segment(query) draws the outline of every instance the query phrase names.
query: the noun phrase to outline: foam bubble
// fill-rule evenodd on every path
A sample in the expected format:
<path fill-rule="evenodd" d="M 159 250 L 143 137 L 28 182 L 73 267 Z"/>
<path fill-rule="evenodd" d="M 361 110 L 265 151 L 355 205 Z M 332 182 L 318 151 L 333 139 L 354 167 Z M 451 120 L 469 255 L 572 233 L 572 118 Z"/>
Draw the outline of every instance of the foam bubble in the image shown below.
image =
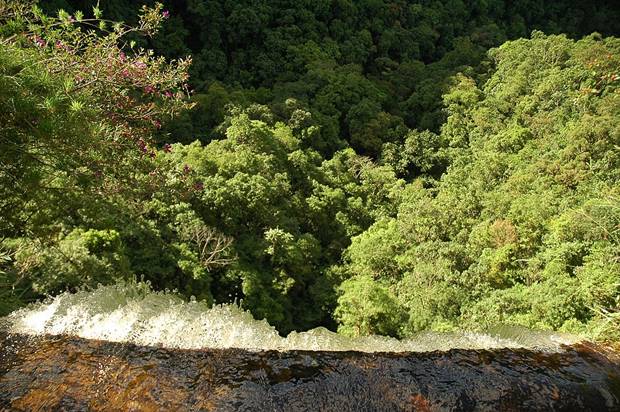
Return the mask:
<path fill-rule="evenodd" d="M 558 350 L 561 344 L 575 343 L 578 339 L 570 335 L 547 332 L 535 332 L 520 328 L 501 328 L 485 333 L 468 331 L 444 333 L 434 332 L 425 332 L 405 340 L 376 336 L 352 338 L 337 334 L 321 327 L 304 332 L 292 332 L 285 338 L 280 336 L 275 328 L 263 320 L 257 320 L 247 311 L 234 304 L 217 305 L 210 307 L 206 303 L 193 301 L 187 302 L 172 293 L 153 292 L 146 283 L 130 283 L 105 286 L 101 286 L 91 292 L 63 293 L 46 302 L 38 303 L 12 313 L 6 319 L 9 332 L 32 335 L 53 334 L 65 334 L 84 338 L 186 349 L 219 348 L 240 348 L 252 350 L 304 350 L 386 352 L 425 351 L 459 349 L 527 348 L 551 351 Z"/>

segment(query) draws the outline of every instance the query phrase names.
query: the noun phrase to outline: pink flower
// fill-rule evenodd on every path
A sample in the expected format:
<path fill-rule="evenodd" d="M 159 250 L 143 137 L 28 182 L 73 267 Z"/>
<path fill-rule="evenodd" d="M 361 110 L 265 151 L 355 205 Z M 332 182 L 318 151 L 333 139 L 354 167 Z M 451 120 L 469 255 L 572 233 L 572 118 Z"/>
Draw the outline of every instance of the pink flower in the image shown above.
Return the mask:
<path fill-rule="evenodd" d="M 173 96 L 173 94 L 169 91 L 167 91 L 163 94 L 168 98 L 172 98 Z"/>
<path fill-rule="evenodd" d="M 191 170 L 190 166 L 188 165 L 184 165 L 183 169 L 183 173 L 186 174 L 188 174 Z"/>
<path fill-rule="evenodd" d="M 140 61 L 136 61 L 135 63 L 134 61 L 134 66 L 139 69 L 145 69 L 147 66 L 144 62 Z"/>
<path fill-rule="evenodd" d="M 42 47 L 46 46 L 46 44 L 45 40 L 38 36 L 35 36 L 34 40 L 35 44 L 36 44 L 40 47 Z"/>
<path fill-rule="evenodd" d="M 138 145 L 140 149 L 143 153 L 147 153 L 148 150 L 146 144 L 144 140 L 140 139 L 139 141 L 138 139 Z"/>
<path fill-rule="evenodd" d="M 119 55 L 119 59 L 123 62 L 126 60 L 126 56 L 124 52 L 121 51 Z"/>
<path fill-rule="evenodd" d="M 71 51 L 71 48 L 60 41 L 56 41 L 55 44 L 55 48 L 57 49 L 61 49 L 66 51 L 69 52 Z"/>
<path fill-rule="evenodd" d="M 162 126 L 160 121 L 159 120 L 155 120 L 152 122 L 154 126 L 158 129 L 160 129 Z"/>
<path fill-rule="evenodd" d="M 194 183 L 194 189 L 198 191 L 202 191 L 204 188 L 204 186 L 202 182 L 198 181 L 199 182 Z"/>
<path fill-rule="evenodd" d="M 148 94 L 151 94 L 155 92 L 155 88 L 153 86 L 149 85 L 148 85 L 144 87 L 144 92 Z"/>
<path fill-rule="evenodd" d="M 164 10 L 162 14 L 163 18 L 166 19 L 169 17 L 169 12 L 168 10 Z"/>
<path fill-rule="evenodd" d="M 163 151 L 167 153 L 170 153 L 172 150 L 172 146 L 170 144 L 166 143 L 163 147 Z"/>

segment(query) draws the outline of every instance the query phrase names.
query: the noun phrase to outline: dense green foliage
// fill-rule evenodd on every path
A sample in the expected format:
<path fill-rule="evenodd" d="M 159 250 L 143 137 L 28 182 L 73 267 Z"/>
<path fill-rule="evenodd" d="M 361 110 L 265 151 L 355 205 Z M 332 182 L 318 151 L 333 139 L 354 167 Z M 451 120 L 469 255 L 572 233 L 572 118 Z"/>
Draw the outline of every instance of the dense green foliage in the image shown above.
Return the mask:
<path fill-rule="evenodd" d="M 150 45 L 165 57 L 183 57 L 191 53 L 193 60 L 190 83 L 195 90 L 194 101 L 198 104 L 187 117 L 167 126 L 178 141 L 189 143 L 196 139 L 206 142 L 222 135 L 215 130 L 224 118 L 223 106 L 227 103 L 242 105 L 257 103 L 269 105 L 278 120 L 288 120 L 287 99 L 296 98 L 300 109 L 312 113 L 313 119 L 322 127 L 312 140 L 312 146 L 326 156 L 349 145 L 358 153 L 376 158 L 385 142 L 401 141 L 409 128 L 428 129 L 437 132 L 444 121 L 441 95 L 447 91 L 450 77 L 458 72 L 475 70 L 490 47 L 498 46 L 506 40 L 529 36 L 534 28 L 549 33 L 565 33 L 577 37 L 597 31 L 605 35 L 620 33 L 620 10 L 608 1 L 488 0 L 415 1 L 393 0 L 274 0 L 172 0 L 165 2 L 171 13 L 160 34 Z M 107 0 L 104 11 L 114 20 L 133 21 L 139 4 L 152 4 L 155 0 Z M 41 3 L 49 10 L 89 10 L 94 0 L 46 0 Z"/>
<path fill-rule="evenodd" d="M 471 328 L 506 323 L 620 339 L 620 113 L 620 40 L 595 34 L 576 41 L 562 35 L 546 35 L 533 28 L 580 37 L 596 30 L 609 35 L 618 34 L 619 9 L 600 1 L 579 7 L 567 2 L 454 1 L 450 2 L 360 1 L 285 2 L 171 1 L 169 11 L 156 4 L 141 9 L 126 0 L 109 1 L 103 14 L 88 1 L 45 1 L 42 6 L 59 17 L 51 18 L 26 3 L 0 2 L 0 313 L 42 296 L 136 276 L 145 278 L 157 289 L 169 288 L 213 303 L 242 299 L 242 305 L 285 332 L 322 325 L 353 335 L 375 333 L 404 337 L 425 329 Z M 135 26 L 115 25 L 101 16 L 128 21 Z M 75 11 L 93 10 L 92 18 Z M 156 55 L 140 47 L 154 47 Z"/>
<path fill-rule="evenodd" d="M 470 78 L 458 77 L 454 88 L 444 97 L 450 116 L 439 137 L 451 165 L 438 184 L 426 189 L 415 181 L 407 186 L 395 218 L 382 218 L 357 238 L 347 251 L 346 271 L 352 276 L 342 284 L 337 314 L 345 331 L 362 329 L 364 333 L 379 331 L 403 336 L 422 329 L 507 322 L 538 328 L 577 331 L 618 327 L 617 311 L 614 325 L 607 325 L 606 311 L 617 310 L 619 302 L 620 258 L 620 81 L 620 41 L 592 36 L 578 42 L 535 33 L 532 39 L 509 42 L 489 53 L 493 66 L 491 77 L 479 86 Z M 352 303 L 362 287 L 382 302 L 378 313 L 362 309 L 368 302 Z M 395 322 L 402 315 L 408 322 Z"/>

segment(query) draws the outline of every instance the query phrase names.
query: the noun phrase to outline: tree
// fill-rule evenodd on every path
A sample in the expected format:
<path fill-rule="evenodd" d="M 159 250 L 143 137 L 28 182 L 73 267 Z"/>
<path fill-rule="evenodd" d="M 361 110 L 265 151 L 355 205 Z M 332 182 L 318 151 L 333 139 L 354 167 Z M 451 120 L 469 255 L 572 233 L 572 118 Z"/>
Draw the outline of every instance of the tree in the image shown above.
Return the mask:
<path fill-rule="evenodd" d="M 114 227 L 138 208 L 144 196 L 150 193 L 159 171 L 154 170 L 152 159 L 156 152 L 149 138 L 164 119 L 190 106 L 185 102 L 188 59 L 169 63 L 140 48 L 132 47 L 128 37 L 140 34 L 152 35 L 168 14 L 159 3 L 152 8 L 143 7 L 137 27 L 132 27 L 102 19 L 100 10 L 95 6 L 91 19 L 78 12 L 73 15 L 61 10 L 56 17 L 47 16 L 32 2 L 0 2 L 0 163 L 0 209 L 3 216 L 0 222 L 0 237 L 12 256 L 12 265 L 5 273 L 11 293 L 25 297 L 105 282 L 132 274 L 121 236 Z M 96 246 L 93 239 L 109 239 L 110 246 Z M 111 225 L 107 218 L 117 221 Z"/>
<path fill-rule="evenodd" d="M 494 64 L 486 82 L 479 84 L 469 77 L 458 76 L 451 91 L 443 97 L 450 115 L 437 140 L 450 165 L 439 181 L 410 182 L 401 196 L 397 216 L 379 220 L 354 240 L 345 253 L 346 261 L 342 271 L 351 278 L 344 283 L 336 313 L 351 313 L 352 285 L 373 280 L 391 292 L 395 305 L 379 306 L 394 311 L 383 314 L 374 329 L 392 328 L 392 319 L 408 308 L 408 325 L 400 331 L 404 336 L 421 329 L 442 329 L 459 326 L 478 327 L 501 323 L 517 324 L 529 327 L 616 336 L 620 272 L 617 266 L 620 251 L 618 241 L 617 199 L 620 189 L 617 117 L 620 113 L 617 97 L 620 41 L 593 35 L 576 42 L 561 36 L 547 36 L 537 32 L 528 40 L 511 41 L 488 53 Z M 415 156 L 429 144 L 417 148 L 414 141 L 406 141 L 405 150 L 386 152 L 386 160 L 397 165 L 409 157 L 420 167 L 434 155 Z M 352 315 L 339 316 L 344 330 L 361 321 Z"/>

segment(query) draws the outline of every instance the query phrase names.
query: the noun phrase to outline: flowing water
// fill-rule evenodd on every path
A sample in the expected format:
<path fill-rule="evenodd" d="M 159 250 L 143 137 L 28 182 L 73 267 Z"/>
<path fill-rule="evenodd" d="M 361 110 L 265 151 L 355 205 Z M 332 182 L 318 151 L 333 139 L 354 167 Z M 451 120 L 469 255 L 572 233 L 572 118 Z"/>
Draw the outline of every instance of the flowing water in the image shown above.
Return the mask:
<path fill-rule="evenodd" d="M 152 292 L 146 283 L 103 286 L 92 292 L 66 293 L 58 296 L 51 300 L 15 312 L 6 319 L 9 332 L 31 335 L 69 335 L 83 338 L 184 349 L 212 349 L 239 348 L 251 350 L 294 350 L 384 352 L 416 352 L 453 349 L 534 348 L 549 351 L 559 350 L 560 346 L 574 343 L 579 339 L 566 334 L 535 332 L 519 328 L 502 328 L 484 333 L 475 332 L 441 333 L 422 333 L 411 339 L 401 341 L 396 339 L 378 336 L 350 338 L 331 332 L 324 328 L 318 328 L 305 332 L 294 332 L 284 338 L 279 335 L 276 329 L 263 320 L 255 320 L 250 313 L 232 304 L 210 307 L 204 303 L 193 301 L 187 303 L 174 294 Z"/>
<path fill-rule="evenodd" d="M 251 410 L 259 411 L 320 410 L 356 411 L 361 410 L 620 410 L 620 360 L 616 354 L 568 335 L 503 328 L 488 332 L 426 333 L 404 341 L 382 337 L 347 338 L 321 328 L 282 337 L 266 321 L 258 321 L 234 304 L 211 307 L 199 302 L 185 302 L 173 294 L 152 292 L 144 283 L 100 287 L 92 292 L 66 294 L 15 312 L 3 320 L 0 329 L 0 408 L 11 410 Z"/>

